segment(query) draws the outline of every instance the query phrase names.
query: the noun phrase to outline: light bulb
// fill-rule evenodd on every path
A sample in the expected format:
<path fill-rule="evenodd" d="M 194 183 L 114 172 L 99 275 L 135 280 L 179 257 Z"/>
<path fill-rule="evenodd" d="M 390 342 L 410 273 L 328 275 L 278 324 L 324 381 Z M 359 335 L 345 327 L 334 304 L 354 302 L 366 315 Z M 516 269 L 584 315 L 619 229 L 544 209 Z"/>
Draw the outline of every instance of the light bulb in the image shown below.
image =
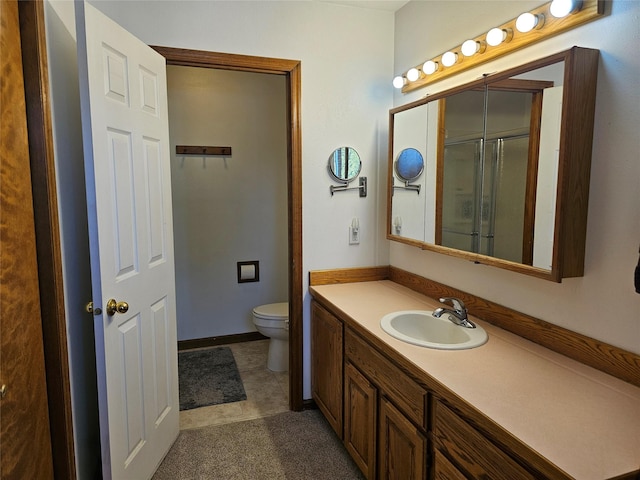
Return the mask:
<path fill-rule="evenodd" d="M 541 26 L 542 22 L 540 21 L 545 18 L 541 15 L 535 15 L 529 12 L 520 14 L 516 21 L 516 28 L 519 32 L 526 33 L 532 30 L 537 27 Z"/>
<path fill-rule="evenodd" d="M 480 43 L 474 40 L 467 40 L 462 44 L 461 48 L 462 54 L 468 57 L 469 57 L 473 55 L 479 51 L 480 47 Z"/>
<path fill-rule="evenodd" d="M 407 80 L 412 81 L 412 82 L 415 81 L 419 78 L 420 74 L 418 69 L 416 68 L 412 68 L 407 72 L 406 77 L 407 75 Z"/>
<path fill-rule="evenodd" d="M 437 71 L 439 66 L 438 63 L 431 60 L 427 60 L 423 65 L 422 70 L 426 75 L 430 75 L 436 72 Z"/>
<path fill-rule="evenodd" d="M 574 11 L 579 9 L 581 5 L 581 1 L 575 0 L 552 0 L 550 7 L 550 14 L 557 18 L 562 18 L 566 16 Z"/>
<path fill-rule="evenodd" d="M 404 86 L 405 82 L 405 81 L 404 77 L 400 76 L 396 76 L 393 80 L 393 86 L 398 89 L 402 88 Z"/>
<path fill-rule="evenodd" d="M 506 33 L 504 30 L 497 28 L 493 28 L 486 34 L 486 40 L 487 44 L 491 46 L 495 46 L 500 45 L 504 41 L 506 37 Z"/>
<path fill-rule="evenodd" d="M 442 55 L 442 63 L 445 67 L 449 67 L 455 64 L 457 61 L 458 56 L 456 52 L 448 51 Z"/>

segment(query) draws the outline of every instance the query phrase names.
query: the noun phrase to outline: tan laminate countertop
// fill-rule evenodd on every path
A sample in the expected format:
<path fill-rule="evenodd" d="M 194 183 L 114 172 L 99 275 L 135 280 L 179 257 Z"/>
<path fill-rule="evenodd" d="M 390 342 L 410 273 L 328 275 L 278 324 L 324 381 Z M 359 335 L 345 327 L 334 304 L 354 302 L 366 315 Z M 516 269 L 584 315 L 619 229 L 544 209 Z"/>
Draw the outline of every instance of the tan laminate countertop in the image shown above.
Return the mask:
<path fill-rule="evenodd" d="M 391 281 L 381 281 L 312 286 L 311 290 L 328 301 L 429 375 L 554 464 L 575 478 L 581 480 L 610 478 L 640 469 L 640 388 L 634 386 L 473 317 L 488 332 L 489 340 L 485 345 L 474 349 L 453 351 L 431 349 L 412 345 L 393 338 L 381 329 L 380 320 L 384 315 L 395 311 L 418 309 L 432 310 L 441 305 L 429 298 Z"/>

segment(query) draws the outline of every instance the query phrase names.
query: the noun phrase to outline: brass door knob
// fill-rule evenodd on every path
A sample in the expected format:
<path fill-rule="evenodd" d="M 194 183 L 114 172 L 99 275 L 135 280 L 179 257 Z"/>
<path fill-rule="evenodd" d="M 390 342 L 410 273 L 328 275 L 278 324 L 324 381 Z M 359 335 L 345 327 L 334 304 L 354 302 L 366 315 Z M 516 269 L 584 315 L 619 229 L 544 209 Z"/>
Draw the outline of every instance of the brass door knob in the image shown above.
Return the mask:
<path fill-rule="evenodd" d="M 92 300 L 86 304 L 85 308 L 86 312 L 97 316 L 102 314 L 102 309 L 98 307 L 94 308 Z"/>
<path fill-rule="evenodd" d="M 114 299 L 110 299 L 107 303 L 106 309 L 109 316 L 113 316 L 116 313 L 124 314 L 128 311 L 129 307 L 128 303 L 123 301 L 118 302 Z"/>

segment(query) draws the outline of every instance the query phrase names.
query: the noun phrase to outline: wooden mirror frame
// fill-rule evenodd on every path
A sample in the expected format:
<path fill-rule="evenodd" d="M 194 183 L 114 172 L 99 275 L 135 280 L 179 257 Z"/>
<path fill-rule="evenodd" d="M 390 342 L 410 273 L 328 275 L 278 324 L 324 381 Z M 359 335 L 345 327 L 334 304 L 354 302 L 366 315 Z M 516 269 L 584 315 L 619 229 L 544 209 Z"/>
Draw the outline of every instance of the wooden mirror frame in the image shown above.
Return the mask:
<path fill-rule="evenodd" d="M 469 260 L 475 263 L 489 265 L 559 283 L 564 278 L 583 276 L 592 145 L 599 50 L 574 47 L 567 50 L 430 96 L 389 111 L 389 136 L 387 210 L 387 239 L 419 247 L 423 249 Z M 552 265 L 550 270 L 428 243 L 393 234 L 392 224 L 393 162 L 393 151 L 394 114 L 468 90 L 482 88 L 488 81 L 492 83 L 559 62 L 564 62 L 564 76 L 558 171 Z"/>

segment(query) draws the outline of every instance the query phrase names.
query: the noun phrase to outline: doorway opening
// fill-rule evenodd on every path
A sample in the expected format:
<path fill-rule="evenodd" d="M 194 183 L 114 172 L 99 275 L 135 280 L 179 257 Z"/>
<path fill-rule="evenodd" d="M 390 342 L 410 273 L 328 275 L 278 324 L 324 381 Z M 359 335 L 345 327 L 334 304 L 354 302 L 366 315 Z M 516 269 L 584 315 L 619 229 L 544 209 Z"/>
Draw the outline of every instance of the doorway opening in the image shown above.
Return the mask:
<path fill-rule="evenodd" d="M 288 260 L 289 334 L 289 408 L 296 411 L 303 409 L 302 372 L 302 343 L 303 339 L 302 322 L 302 237 L 301 147 L 300 102 L 301 65 L 299 61 L 182 49 L 167 47 L 151 46 L 159 53 L 165 57 L 167 65 L 196 67 L 270 74 L 286 76 L 287 160 Z"/>

